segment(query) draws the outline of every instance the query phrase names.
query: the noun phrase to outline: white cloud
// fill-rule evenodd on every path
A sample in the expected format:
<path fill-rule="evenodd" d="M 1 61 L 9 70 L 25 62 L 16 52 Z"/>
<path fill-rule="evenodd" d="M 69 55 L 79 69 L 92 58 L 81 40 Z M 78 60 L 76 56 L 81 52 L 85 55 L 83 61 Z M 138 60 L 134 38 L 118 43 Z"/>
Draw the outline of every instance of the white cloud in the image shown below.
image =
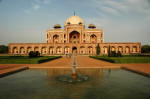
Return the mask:
<path fill-rule="evenodd" d="M 33 0 L 32 3 L 32 4 L 31 8 L 25 9 L 24 12 L 28 14 L 31 14 L 29 13 L 33 12 L 33 10 L 38 10 L 43 7 L 43 6 L 48 4 L 50 1 L 51 0 Z"/>
<path fill-rule="evenodd" d="M 106 1 L 107 4 L 112 7 L 122 12 L 123 11 L 124 12 L 128 12 L 129 8 L 128 10 L 128 7 L 121 2 L 113 1 L 114 0 L 110 0 Z"/>
<path fill-rule="evenodd" d="M 96 8 L 98 10 L 97 13 L 101 12 L 105 12 L 103 13 L 104 15 L 105 13 L 106 12 L 110 14 L 115 15 L 130 13 L 133 13 L 146 14 L 144 15 L 148 14 L 149 16 L 150 12 L 150 0 L 149 1 L 147 0 L 103 0 L 105 1 L 99 0 L 93 0 L 92 3 L 93 3 L 92 6 Z"/>
<path fill-rule="evenodd" d="M 116 15 L 120 15 L 119 11 L 116 10 L 116 9 L 109 7 L 104 6 L 102 7 L 101 8 L 101 9 L 111 14 Z"/>
<path fill-rule="evenodd" d="M 148 39 L 149 39 L 149 31 L 150 31 L 148 27 L 150 24 L 149 25 L 150 19 L 150 0 L 149 1 L 148 3 L 148 0 L 92 0 L 90 7 L 94 7 L 92 8 L 97 10 L 95 10 L 97 17 L 96 15 L 93 19 L 89 18 L 85 18 L 85 22 L 89 23 L 87 24 L 93 23 L 97 26 L 103 29 L 105 33 L 105 40 L 108 41 L 135 41 L 142 42 Z M 133 35 L 134 37 L 136 34 L 136 36 L 133 40 Z M 109 16 L 108 14 L 109 12 Z M 116 35 L 118 36 L 115 36 Z"/>
<path fill-rule="evenodd" d="M 106 26 L 111 23 L 111 21 L 108 17 L 100 18 L 96 17 L 92 18 L 88 18 L 87 17 L 83 18 L 86 23 L 87 27 L 89 24 L 95 24 L 97 28 L 100 28 L 104 29 L 105 27 Z"/>
<path fill-rule="evenodd" d="M 32 8 L 35 10 L 38 10 L 41 6 L 38 4 L 32 4 Z"/>

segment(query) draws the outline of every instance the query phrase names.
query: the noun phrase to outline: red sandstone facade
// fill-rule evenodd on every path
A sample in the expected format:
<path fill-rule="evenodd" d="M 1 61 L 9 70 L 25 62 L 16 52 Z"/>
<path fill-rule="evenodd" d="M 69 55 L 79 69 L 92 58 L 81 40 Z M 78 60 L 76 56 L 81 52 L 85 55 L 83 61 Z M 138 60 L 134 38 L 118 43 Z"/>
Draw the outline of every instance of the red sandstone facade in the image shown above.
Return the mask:
<path fill-rule="evenodd" d="M 120 51 L 123 54 L 136 54 L 141 53 L 141 43 L 139 42 L 124 42 L 120 43 L 116 42 L 104 42 L 104 38 L 103 31 L 102 29 L 97 29 L 95 25 L 94 24 L 90 24 L 88 28 L 89 29 L 85 29 L 85 25 L 83 20 L 78 16 L 72 16 L 66 20 L 65 24 L 64 29 L 61 29 L 61 26 L 58 24 L 57 23 L 54 27 L 54 29 L 48 29 L 46 32 L 46 43 L 10 43 L 9 46 L 9 52 L 10 54 L 19 55 L 26 55 L 31 51 L 38 51 L 43 55 L 61 55 L 70 54 L 74 52 L 78 53 L 76 54 L 87 55 L 95 55 L 96 53 L 96 47 L 99 43 L 100 46 L 101 52 L 102 55 L 108 53 L 108 47 L 110 46 L 111 51 L 116 51 L 116 52 Z"/>

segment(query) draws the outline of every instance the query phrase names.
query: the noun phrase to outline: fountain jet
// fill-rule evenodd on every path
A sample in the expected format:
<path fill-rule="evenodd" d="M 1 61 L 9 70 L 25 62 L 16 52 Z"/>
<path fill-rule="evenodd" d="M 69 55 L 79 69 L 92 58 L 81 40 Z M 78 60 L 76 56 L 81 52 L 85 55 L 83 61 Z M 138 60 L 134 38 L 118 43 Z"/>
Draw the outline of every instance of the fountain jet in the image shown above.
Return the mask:
<path fill-rule="evenodd" d="M 74 81 L 77 77 L 76 69 L 77 65 L 76 57 L 75 53 L 73 53 L 73 57 L 72 68 L 72 79 L 74 79 Z"/>

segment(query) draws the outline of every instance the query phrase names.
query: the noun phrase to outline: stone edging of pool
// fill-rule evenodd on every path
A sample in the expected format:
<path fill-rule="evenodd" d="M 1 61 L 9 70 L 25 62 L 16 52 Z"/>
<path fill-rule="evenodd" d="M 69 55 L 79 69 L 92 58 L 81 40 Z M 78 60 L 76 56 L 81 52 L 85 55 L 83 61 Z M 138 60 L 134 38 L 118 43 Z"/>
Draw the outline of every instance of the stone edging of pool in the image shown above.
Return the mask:
<path fill-rule="evenodd" d="M 125 69 L 125 70 L 133 72 L 147 77 L 150 77 L 150 74 L 140 71 L 132 69 L 122 66 L 121 69 Z"/>
<path fill-rule="evenodd" d="M 102 68 L 106 69 L 111 68 L 111 69 L 115 68 L 116 69 L 120 69 L 122 67 L 118 66 L 100 66 L 102 67 L 96 66 L 89 66 L 91 67 L 87 66 L 89 67 L 83 66 L 79 66 L 78 68 L 78 66 L 75 68 L 79 69 L 84 68 L 82 69 L 86 68 L 84 69 L 88 68 L 86 69 L 90 68 L 89 69 L 95 68 L 93 69 L 98 68 Z M 59 66 L 61 67 L 57 66 L 45 67 L 38 66 L 40 67 L 36 66 L 30 67 L 29 65 L 29 69 L 61 69 L 65 68 L 63 69 L 72 68 L 71 66 L 67 67 Z"/>
<path fill-rule="evenodd" d="M 20 71 L 22 71 L 30 68 L 28 66 L 24 66 L 22 67 L 13 68 L 6 70 L 4 70 L 0 72 L 0 78 L 11 74 L 19 72 Z"/>
<path fill-rule="evenodd" d="M 29 66 L 22 66 L 24 67 L 20 67 L 12 69 L 2 72 L 0 72 L 0 78 L 11 74 L 16 73 L 23 70 L 30 69 L 66 69 L 73 68 L 71 66 L 69 67 L 64 67 L 60 66 L 59 68 L 59 66 L 55 67 L 57 66 L 48 67 L 44 67 L 38 66 L 40 67 L 36 66 L 31 67 Z M 99 68 L 106 69 L 122 69 L 130 71 L 136 73 L 140 74 L 144 76 L 150 77 L 150 74 L 140 71 L 136 70 L 123 66 L 102 66 L 100 67 L 96 66 L 90 67 L 92 66 L 88 67 L 80 66 L 76 68 L 79 69 L 97 69 L 95 68 L 101 69 Z"/>

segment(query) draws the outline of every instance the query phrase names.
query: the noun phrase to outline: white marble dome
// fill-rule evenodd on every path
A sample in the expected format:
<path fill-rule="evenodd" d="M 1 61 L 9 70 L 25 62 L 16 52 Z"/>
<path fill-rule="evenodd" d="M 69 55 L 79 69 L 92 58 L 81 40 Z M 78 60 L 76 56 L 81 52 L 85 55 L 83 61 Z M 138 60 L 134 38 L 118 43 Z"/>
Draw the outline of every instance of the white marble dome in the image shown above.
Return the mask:
<path fill-rule="evenodd" d="M 72 24 L 80 24 L 84 25 L 84 21 L 78 16 L 72 16 L 70 17 L 66 20 L 65 25 Z"/>

